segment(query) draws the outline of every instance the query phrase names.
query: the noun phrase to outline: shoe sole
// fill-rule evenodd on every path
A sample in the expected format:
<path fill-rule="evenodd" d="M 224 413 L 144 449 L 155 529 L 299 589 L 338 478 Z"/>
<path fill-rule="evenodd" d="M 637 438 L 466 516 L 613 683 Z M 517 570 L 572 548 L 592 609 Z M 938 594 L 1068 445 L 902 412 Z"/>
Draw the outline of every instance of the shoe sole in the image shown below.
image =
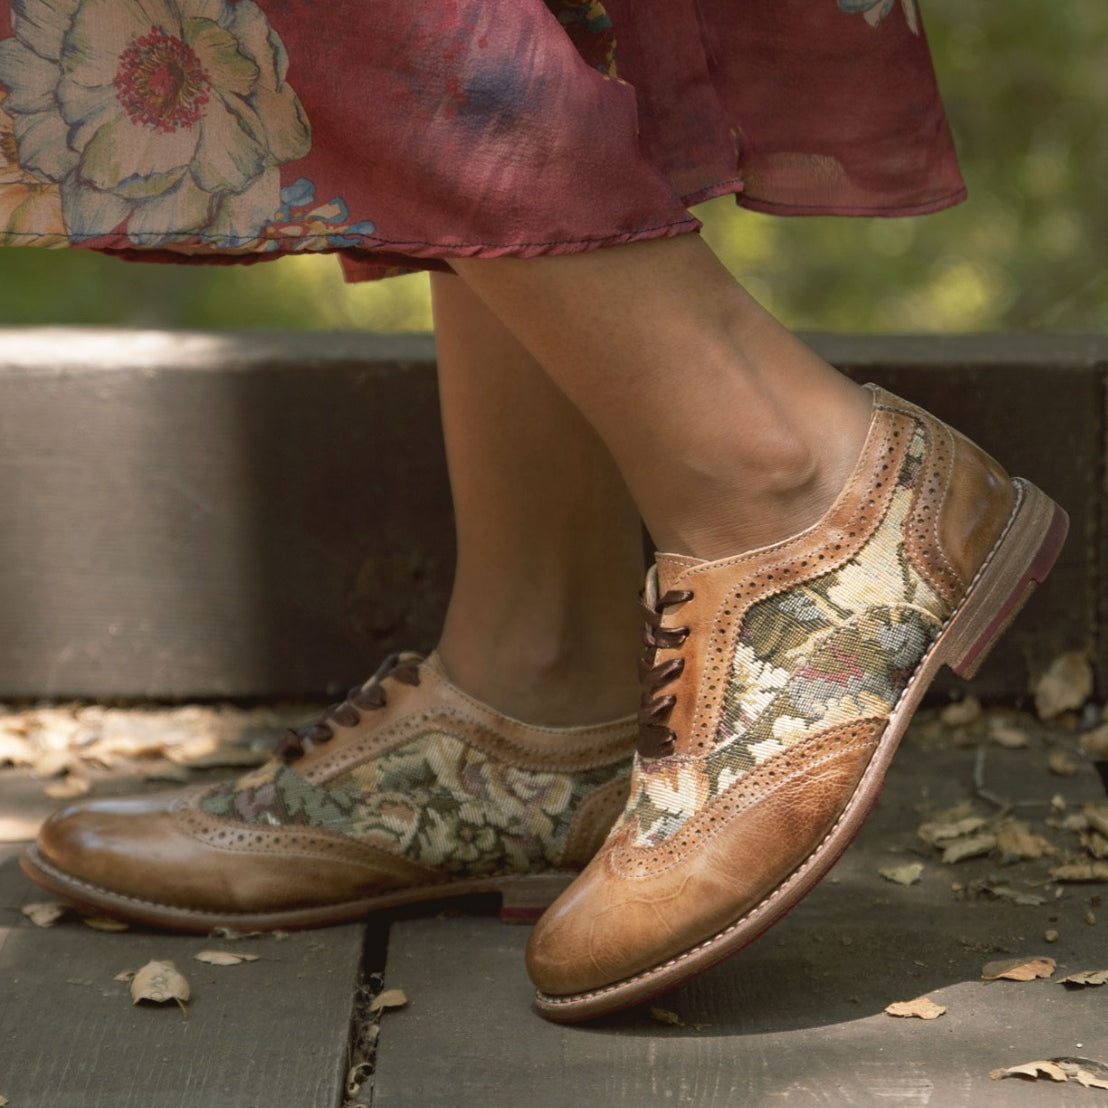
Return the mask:
<path fill-rule="evenodd" d="M 1036 587 L 1046 579 L 1063 545 L 1068 528 L 1068 515 L 1036 487 L 1020 479 L 1012 480 L 1017 502 L 1005 529 L 898 700 L 872 760 L 839 819 L 813 853 L 765 899 L 714 936 L 646 971 L 593 991 L 563 995 L 535 994 L 534 1007 L 542 1016 L 555 1022 L 572 1023 L 616 1012 L 649 999 L 700 974 L 753 941 L 791 910 L 827 873 L 849 845 L 876 802 L 892 757 L 920 700 L 943 664 L 965 679 L 972 677 Z"/>
<path fill-rule="evenodd" d="M 376 911 L 468 895 L 495 894 L 501 896 L 500 918 L 506 922 L 532 923 L 574 879 L 577 873 L 564 871 L 463 879 L 404 889 L 331 905 L 266 912 L 223 912 L 196 910 L 144 900 L 109 890 L 72 876 L 46 860 L 37 846 L 31 845 L 23 853 L 19 861 L 24 874 L 38 885 L 82 910 L 156 928 L 206 934 L 219 927 L 242 931 L 293 930 L 355 922 Z"/>

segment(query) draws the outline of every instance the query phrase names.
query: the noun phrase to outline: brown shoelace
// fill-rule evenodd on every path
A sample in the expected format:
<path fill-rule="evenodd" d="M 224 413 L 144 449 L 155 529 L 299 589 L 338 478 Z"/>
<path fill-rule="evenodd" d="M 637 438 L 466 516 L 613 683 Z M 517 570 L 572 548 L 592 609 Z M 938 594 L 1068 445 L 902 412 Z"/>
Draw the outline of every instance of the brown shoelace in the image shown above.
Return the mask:
<path fill-rule="evenodd" d="M 645 649 L 639 664 L 639 675 L 643 688 L 642 703 L 638 717 L 639 733 L 637 748 L 643 758 L 660 758 L 673 752 L 676 739 L 674 731 L 668 726 L 668 719 L 677 698 L 672 694 L 656 695 L 659 689 L 675 680 L 684 670 L 684 657 L 673 658 L 655 665 L 657 649 L 676 649 L 686 641 L 691 631 L 686 627 L 662 628 L 661 622 L 666 608 L 685 603 L 693 598 L 693 592 L 686 590 L 669 590 L 658 599 L 654 607 L 641 602 L 641 609 L 645 623 L 643 639 Z"/>
<path fill-rule="evenodd" d="M 392 677 L 406 684 L 417 686 L 420 682 L 418 667 L 419 661 L 411 655 L 390 654 L 363 685 L 352 688 L 344 700 L 327 708 L 316 721 L 287 731 L 274 752 L 276 756 L 289 763 L 302 756 L 312 747 L 329 741 L 334 735 L 332 721 L 347 728 L 360 722 L 363 711 L 383 708 L 388 700 L 382 682 L 385 677 Z"/>

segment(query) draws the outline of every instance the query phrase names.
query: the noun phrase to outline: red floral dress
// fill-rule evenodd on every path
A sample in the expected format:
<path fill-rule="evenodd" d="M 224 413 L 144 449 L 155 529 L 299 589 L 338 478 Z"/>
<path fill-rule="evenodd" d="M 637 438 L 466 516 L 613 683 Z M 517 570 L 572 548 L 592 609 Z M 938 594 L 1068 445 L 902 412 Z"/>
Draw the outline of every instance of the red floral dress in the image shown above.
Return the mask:
<path fill-rule="evenodd" d="M 337 252 L 355 281 L 413 268 L 443 268 L 448 257 L 554 254 L 694 231 L 689 204 L 728 192 L 746 207 L 783 214 L 915 214 L 954 204 L 965 195 L 914 0 L 361 0 L 358 4 L 262 0 L 0 0 L 0 243 L 94 248 L 153 260 L 256 261 L 298 251 Z"/>

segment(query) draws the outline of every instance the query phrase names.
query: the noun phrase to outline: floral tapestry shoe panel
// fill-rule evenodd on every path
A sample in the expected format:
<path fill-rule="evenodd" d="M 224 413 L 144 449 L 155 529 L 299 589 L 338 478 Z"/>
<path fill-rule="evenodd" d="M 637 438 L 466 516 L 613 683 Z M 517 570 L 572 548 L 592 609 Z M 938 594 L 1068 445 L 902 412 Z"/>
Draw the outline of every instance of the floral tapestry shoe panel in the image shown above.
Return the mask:
<path fill-rule="evenodd" d="M 1045 578 L 1062 546 L 1068 523 L 1064 512 L 1031 484 L 1013 479 L 971 442 L 913 405 L 875 388 L 873 414 L 862 454 L 844 490 L 819 523 L 787 541 L 718 562 L 660 554 L 643 593 L 647 628 L 640 735 L 628 804 L 595 859 L 538 923 L 528 946 L 528 968 L 539 990 L 535 1005 L 546 1017 L 565 1022 L 601 1015 L 647 999 L 711 966 L 755 938 L 808 892 L 844 850 L 876 799 L 892 755 L 927 685 L 942 664 L 970 677 L 1035 585 Z"/>
<path fill-rule="evenodd" d="M 273 761 L 235 781 L 137 798 L 93 800 L 72 804 L 50 817 L 22 860 L 27 875 L 59 896 L 102 912 L 151 925 L 206 932 L 216 925 L 250 929 L 305 927 L 353 920 L 378 908 L 474 892 L 500 892 L 503 918 L 532 918 L 554 899 L 595 852 L 626 801 L 636 727 L 634 717 L 590 727 L 533 727 L 508 718 L 471 698 L 449 681 L 437 656 L 392 655 L 376 674 L 317 723 L 288 734 Z"/>

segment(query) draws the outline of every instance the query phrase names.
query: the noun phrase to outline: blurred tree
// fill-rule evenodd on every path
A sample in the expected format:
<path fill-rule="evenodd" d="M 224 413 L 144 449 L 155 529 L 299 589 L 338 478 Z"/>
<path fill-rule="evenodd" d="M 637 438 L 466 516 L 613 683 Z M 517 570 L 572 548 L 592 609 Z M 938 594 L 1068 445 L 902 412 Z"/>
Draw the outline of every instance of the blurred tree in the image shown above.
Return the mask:
<path fill-rule="evenodd" d="M 1022 0 L 969 6 L 962 0 L 923 0 L 927 29 L 970 191 L 970 203 L 940 214 L 906 219 L 774 218 L 735 210 L 730 198 L 703 207 L 707 237 L 736 274 L 786 323 L 796 328 L 872 331 L 1044 330 L 1102 332 L 1108 329 L 1108 72 L 1108 4 L 1103 0 L 1068 0 L 1064 5 Z M 333 258 L 301 257 L 246 267 L 136 266 L 80 251 L 0 250 L 0 324 L 93 323 L 134 326 L 225 328 L 264 327 L 420 330 L 431 327 L 426 280 L 422 275 L 345 287 Z"/>

